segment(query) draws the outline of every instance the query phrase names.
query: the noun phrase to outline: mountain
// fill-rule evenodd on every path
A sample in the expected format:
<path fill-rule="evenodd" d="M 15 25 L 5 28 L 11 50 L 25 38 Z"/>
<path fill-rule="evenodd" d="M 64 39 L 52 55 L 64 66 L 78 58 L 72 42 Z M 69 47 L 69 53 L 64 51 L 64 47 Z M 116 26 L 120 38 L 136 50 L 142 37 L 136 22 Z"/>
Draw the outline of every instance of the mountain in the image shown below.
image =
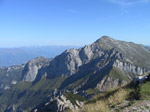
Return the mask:
<path fill-rule="evenodd" d="M 0 89 L 1 91 L 6 90 L 10 88 L 11 88 L 11 86 L 15 85 L 21 81 L 30 81 L 34 80 L 35 77 L 37 73 L 40 68 L 46 66 L 48 63 L 49 65 L 50 60 L 43 57 L 39 57 L 27 62 L 27 63 L 20 65 L 17 66 L 3 67 L 0 68 Z"/>
<path fill-rule="evenodd" d="M 51 60 L 41 57 L 37 58 L 19 66 L 6 67 L 0 68 L 0 85 L 1 89 L 0 98 L 0 111 L 11 112 L 21 112 L 25 111 L 29 112 L 32 111 L 37 112 L 62 111 L 65 109 L 72 109 L 77 108 L 85 102 L 83 101 L 91 97 L 98 92 L 103 92 L 107 90 L 127 84 L 133 80 L 137 76 L 149 73 L 150 71 L 150 53 L 145 46 L 137 44 L 130 42 L 120 41 L 107 36 L 104 36 L 99 39 L 90 45 L 87 45 L 82 48 L 76 49 L 70 49 L 65 51 Z"/>
<path fill-rule="evenodd" d="M 29 60 L 33 59 L 37 57 L 44 56 L 42 57 L 52 58 L 61 53 L 65 50 L 68 49 L 75 47 L 73 46 L 45 46 L 41 47 L 26 47 L 10 48 L 0 48 L 0 67 L 6 66 L 5 67 L 16 65 L 19 65 L 24 63 L 28 61 Z"/>
<path fill-rule="evenodd" d="M 146 46 L 146 49 L 150 51 L 150 46 Z"/>

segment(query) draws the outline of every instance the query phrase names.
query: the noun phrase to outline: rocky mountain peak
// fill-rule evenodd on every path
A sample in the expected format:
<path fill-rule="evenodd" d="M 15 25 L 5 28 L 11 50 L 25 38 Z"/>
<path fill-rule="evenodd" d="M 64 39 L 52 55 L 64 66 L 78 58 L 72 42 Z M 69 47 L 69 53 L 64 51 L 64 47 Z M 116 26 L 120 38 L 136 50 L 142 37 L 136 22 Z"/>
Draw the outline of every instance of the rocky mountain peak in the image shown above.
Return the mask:
<path fill-rule="evenodd" d="M 103 36 L 92 44 L 95 44 L 93 45 L 99 47 L 105 50 L 109 50 L 113 48 L 116 48 L 119 42 L 120 44 L 120 41 L 114 39 L 108 36 Z"/>
<path fill-rule="evenodd" d="M 105 44 L 110 43 L 116 40 L 108 36 L 102 36 L 102 37 L 95 41 L 94 43 L 98 43 L 97 44 L 101 43 Z"/>
<path fill-rule="evenodd" d="M 104 36 L 102 37 L 92 44 L 94 47 L 98 47 L 102 49 L 103 50 L 108 50 L 115 49 L 113 50 L 117 51 L 122 54 L 125 58 L 125 60 L 138 66 L 150 68 L 150 59 L 147 57 L 150 57 L 150 54 L 148 50 L 142 45 L 133 43 L 134 42 L 127 42 L 113 39 L 113 38 L 106 36 Z"/>
<path fill-rule="evenodd" d="M 116 40 L 108 36 L 103 36 L 97 40 L 95 41 L 98 42 L 102 41 L 103 42 L 113 41 Z"/>

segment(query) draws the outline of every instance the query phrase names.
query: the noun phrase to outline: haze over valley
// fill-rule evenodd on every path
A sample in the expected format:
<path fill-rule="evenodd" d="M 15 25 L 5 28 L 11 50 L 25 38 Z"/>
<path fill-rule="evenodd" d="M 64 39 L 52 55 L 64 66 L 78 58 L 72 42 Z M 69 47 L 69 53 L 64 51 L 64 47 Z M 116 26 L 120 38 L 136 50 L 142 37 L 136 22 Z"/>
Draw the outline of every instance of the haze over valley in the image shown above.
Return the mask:
<path fill-rule="evenodd" d="M 26 47 L 10 48 L 0 48 L 0 67 L 6 67 L 10 66 L 23 64 L 28 61 L 35 58 L 43 56 L 43 57 L 50 58 L 50 59 L 56 57 L 54 56 L 58 55 L 67 49 L 73 48 L 77 48 L 77 46 L 44 46 L 42 47 Z"/>

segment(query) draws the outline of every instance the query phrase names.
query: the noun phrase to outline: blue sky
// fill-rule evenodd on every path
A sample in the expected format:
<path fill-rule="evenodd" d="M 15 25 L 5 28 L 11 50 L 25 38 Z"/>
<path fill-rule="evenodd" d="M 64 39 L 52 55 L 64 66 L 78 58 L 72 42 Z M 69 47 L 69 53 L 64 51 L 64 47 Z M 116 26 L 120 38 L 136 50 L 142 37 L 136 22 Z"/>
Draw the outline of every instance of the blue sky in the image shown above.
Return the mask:
<path fill-rule="evenodd" d="M 150 0 L 0 0 L 0 47 L 8 47 L 29 46 L 40 45 L 38 46 L 51 45 L 74 45 L 81 46 L 79 45 L 89 44 L 93 42 L 102 36 L 107 35 L 116 39 L 135 42 L 141 44 L 150 45 Z"/>

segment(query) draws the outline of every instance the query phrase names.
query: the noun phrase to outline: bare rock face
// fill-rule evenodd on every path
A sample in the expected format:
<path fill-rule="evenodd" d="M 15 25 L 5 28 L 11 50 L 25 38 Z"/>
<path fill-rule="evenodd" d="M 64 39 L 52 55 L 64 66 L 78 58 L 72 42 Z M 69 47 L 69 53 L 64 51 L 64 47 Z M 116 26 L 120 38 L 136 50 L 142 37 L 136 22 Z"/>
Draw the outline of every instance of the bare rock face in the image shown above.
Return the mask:
<path fill-rule="evenodd" d="M 38 70 L 43 67 L 48 65 L 49 64 L 49 60 L 43 57 L 39 57 L 39 58 L 34 59 L 26 63 L 24 68 L 23 72 L 22 76 L 23 74 L 23 80 L 25 81 L 29 81 L 30 82 L 34 81 L 38 73 Z"/>
<path fill-rule="evenodd" d="M 53 112 L 64 112 L 65 109 L 69 109 L 73 110 L 77 109 L 82 106 L 83 106 L 84 102 L 83 102 L 76 100 L 76 103 L 77 105 L 71 103 L 71 101 L 67 99 L 64 95 L 62 95 L 58 96 L 53 98 L 52 97 L 50 101 L 46 103 L 42 106 L 38 108 L 33 110 L 33 112 L 44 112 L 48 111 Z"/>
<path fill-rule="evenodd" d="M 150 70 L 146 69 L 147 68 L 137 66 L 129 63 L 127 62 L 122 62 L 118 60 L 115 61 L 113 66 L 118 68 L 125 72 L 129 72 L 135 74 L 141 75 L 147 73 L 149 73 L 150 71 Z"/>
<path fill-rule="evenodd" d="M 52 103 L 52 105 L 50 105 L 50 108 L 53 110 L 57 110 L 57 112 L 61 112 L 65 110 L 66 108 L 70 108 L 72 111 L 75 107 L 70 101 L 69 99 L 68 101 L 64 95 L 59 96 L 61 97 L 57 97 L 53 99 L 51 99 L 50 103 Z M 54 108 L 57 107 L 57 109 Z M 48 103 L 47 104 L 48 106 Z"/>

